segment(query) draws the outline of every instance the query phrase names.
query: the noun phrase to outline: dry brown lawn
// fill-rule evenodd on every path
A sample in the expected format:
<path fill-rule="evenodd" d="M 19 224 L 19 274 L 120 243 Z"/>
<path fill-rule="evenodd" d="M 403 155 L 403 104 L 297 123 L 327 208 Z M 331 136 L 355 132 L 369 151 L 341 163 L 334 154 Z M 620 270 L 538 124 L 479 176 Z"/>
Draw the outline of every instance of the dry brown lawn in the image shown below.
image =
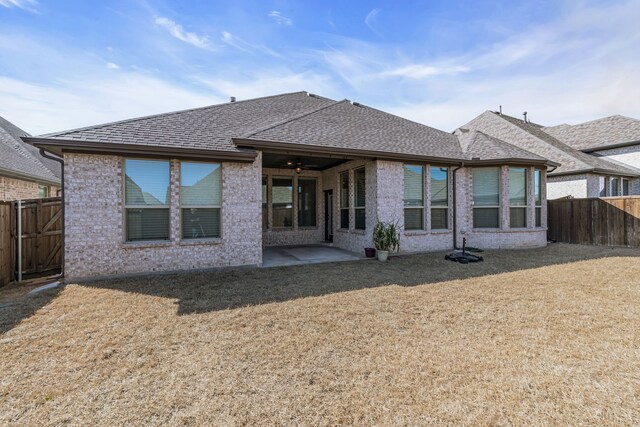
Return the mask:
<path fill-rule="evenodd" d="M 35 425 L 413 425 L 436 424 L 471 425 L 638 425 L 640 418 L 640 251 L 557 244 L 542 250 L 485 253 L 486 263 L 462 266 L 442 260 L 442 253 L 396 258 L 386 264 L 368 261 L 268 269 L 243 269 L 193 274 L 171 275 L 68 285 L 64 289 L 27 297 L 22 289 L 0 291 L 0 424 Z"/>

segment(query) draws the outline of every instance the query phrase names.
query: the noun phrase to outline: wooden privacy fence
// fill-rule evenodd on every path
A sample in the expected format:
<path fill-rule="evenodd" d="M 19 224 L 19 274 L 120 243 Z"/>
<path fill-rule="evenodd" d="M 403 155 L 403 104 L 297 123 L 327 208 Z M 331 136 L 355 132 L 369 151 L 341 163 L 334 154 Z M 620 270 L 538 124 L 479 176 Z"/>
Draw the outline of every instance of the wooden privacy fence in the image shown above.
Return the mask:
<path fill-rule="evenodd" d="M 21 201 L 21 235 L 18 237 L 18 202 L 1 202 L 0 210 L 0 287 L 17 279 L 19 266 L 21 265 L 23 279 L 45 274 L 54 274 L 61 271 L 63 250 L 62 245 L 62 202 L 60 197 L 35 199 Z M 19 237 L 21 241 L 21 250 L 19 251 Z M 19 263 L 18 257 L 19 252 L 21 258 Z"/>
<path fill-rule="evenodd" d="M 548 238 L 559 242 L 596 245 L 640 247 L 640 197 L 636 196 L 627 197 L 574 199 L 561 199 L 548 201 Z"/>

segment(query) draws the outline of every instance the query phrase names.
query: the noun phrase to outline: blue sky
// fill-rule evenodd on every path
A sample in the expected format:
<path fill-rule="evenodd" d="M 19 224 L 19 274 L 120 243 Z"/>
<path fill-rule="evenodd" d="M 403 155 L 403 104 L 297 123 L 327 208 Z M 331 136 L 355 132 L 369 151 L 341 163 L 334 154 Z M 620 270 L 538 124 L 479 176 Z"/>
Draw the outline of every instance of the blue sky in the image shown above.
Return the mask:
<path fill-rule="evenodd" d="M 484 111 L 502 105 L 505 112 L 518 117 L 527 110 L 531 120 L 547 124 L 574 123 L 613 114 L 640 117 L 640 25 L 640 1 L 595 2 L 587 1 L 487 1 L 467 2 L 445 1 L 187 1 L 97 1 L 0 0 L 0 115 L 35 134 L 228 101 L 229 95 L 244 99 L 271 94 L 305 90 L 336 99 L 348 98 L 449 132 Z"/>

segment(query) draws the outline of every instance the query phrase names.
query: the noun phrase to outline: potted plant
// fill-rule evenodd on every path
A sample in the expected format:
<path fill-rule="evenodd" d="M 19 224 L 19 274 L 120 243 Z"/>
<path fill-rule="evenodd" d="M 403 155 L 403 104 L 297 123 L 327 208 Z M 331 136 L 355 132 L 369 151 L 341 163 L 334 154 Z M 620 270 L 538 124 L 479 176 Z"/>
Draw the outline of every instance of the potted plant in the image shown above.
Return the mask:
<path fill-rule="evenodd" d="M 378 221 L 375 226 L 373 232 L 373 241 L 374 245 L 377 250 L 378 261 L 386 261 L 388 258 L 389 251 L 394 251 L 399 249 L 399 226 L 395 223 L 387 223 Z"/>
<path fill-rule="evenodd" d="M 374 257 L 376 253 L 376 249 L 371 247 L 365 247 L 364 250 L 365 252 L 365 256 L 368 258 L 372 258 Z"/>

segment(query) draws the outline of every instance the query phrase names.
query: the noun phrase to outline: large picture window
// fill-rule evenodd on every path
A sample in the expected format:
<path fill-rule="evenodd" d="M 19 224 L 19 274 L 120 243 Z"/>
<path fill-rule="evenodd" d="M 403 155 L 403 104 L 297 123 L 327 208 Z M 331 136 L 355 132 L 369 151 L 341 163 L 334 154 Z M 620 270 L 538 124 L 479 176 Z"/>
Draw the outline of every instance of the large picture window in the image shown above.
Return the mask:
<path fill-rule="evenodd" d="M 272 181 L 272 202 L 273 228 L 291 228 L 293 225 L 293 177 L 274 177 Z"/>
<path fill-rule="evenodd" d="M 180 193 L 182 232 L 182 239 L 213 238 L 221 236 L 221 224 L 222 184 L 220 164 L 212 163 L 201 163 L 181 162 Z"/>
<path fill-rule="evenodd" d="M 170 168 L 169 161 L 125 159 L 125 205 L 126 241 L 140 241 L 169 240 Z"/>
<path fill-rule="evenodd" d="M 448 172 L 448 168 L 445 167 L 431 166 L 430 169 L 431 196 L 431 230 L 444 230 L 448 229 L 449 209 Z"/>
<path fill-rule="evenodd" d="M 510 228 L 525 228 L 527 224 L 527 190 L 527 171 L 525 168 L 515 167 L 509 167 L 509 189 L 510 223 Z"/>
<path fill-rule="evenodd" d="M 424 209 L 423 172 L 423 167 L 419 165 L 404 165 L 404 228 L 407 230 L 418 230 L 423 228 Z"/>
<path fill-rule="evenodd" d="M 317 190 L 317 182 L 315 178 L 304 178 L 298 177 L 298 227 L 316 227 L 316 217 L 317 219 L 316 210 L 317 202 L 316 198 Z"/>
<path fill-rule="evenodd" d="M 366 227 L 366 188 L 365 167 L 354 170 L 354 179 L 355 195 L 354 199 L 355 217 L 355 229 L 360 229 L 364 230 Z"/>
<path fill-rule="evenodd" d="M 472 172 L 473 176 L 473 228 L 499 228 L 500 224 L 500 168 L 496 167 L 487 167 L 483 168 L 474 168 Z"/>
<path fill-rule="evenodd" d="M 349 188 L 349 171 L 345 171 L 340 174 L 340 229 L 349 229 L 349 209 L 350 205 Z"/>
<path fill-rule="evenodd" d="M 542 227 L 542 202 L 541 181 L 541 177 L 542 171 L 538 169 L 534 169 L 534 187 L 535 209 L 535 227 Z"/>

